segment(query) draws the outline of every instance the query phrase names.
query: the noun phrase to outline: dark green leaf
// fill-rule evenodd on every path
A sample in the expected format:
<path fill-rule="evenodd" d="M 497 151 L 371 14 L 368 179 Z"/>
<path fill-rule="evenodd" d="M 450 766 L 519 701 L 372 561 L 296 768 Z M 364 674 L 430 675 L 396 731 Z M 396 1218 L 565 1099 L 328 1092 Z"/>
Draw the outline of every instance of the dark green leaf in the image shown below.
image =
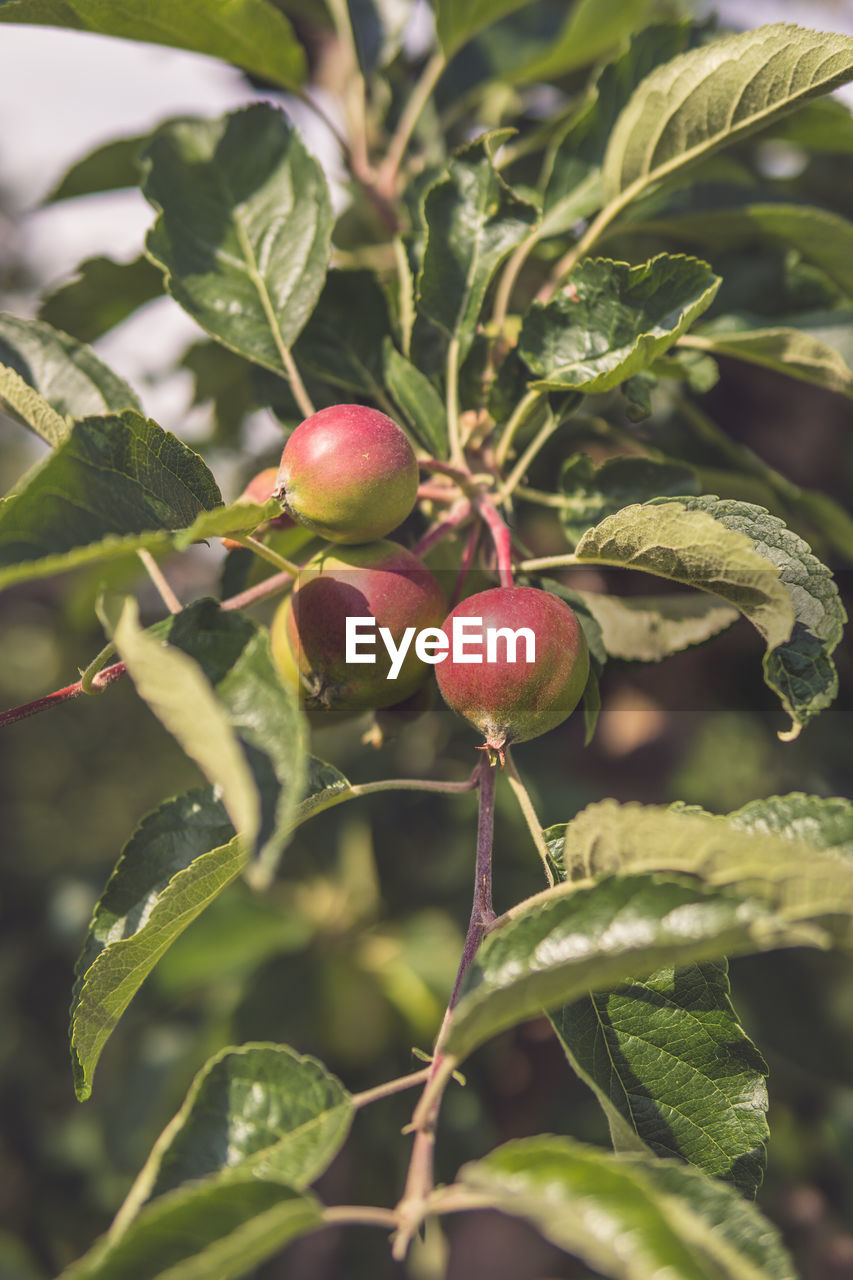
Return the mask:
<path fill-rule="evenodd" d="M 582 1259 L 597 1272 L 617 1280 L 654 1280 L 668 1274 L 683 1280 L 795 1280 L 795 1270 L 776 1230 L 753 1206 L 743 1201 L 733 1190 L 675 1162 L 606 1153 L 561 1137 L 544 1136 L 507 1143 L 480 1161 L 464 1166 L 459 1175 L 461 1187 L 467 1189 L 473 1206 L 492 1207 L 531 1222 L 546 1239 Z"/>
<path fill-rule="evenodd" d="M 247 859 L 260 829 L 260 800 L 255 782 L 225 707 L 214 692 L 213 681 L 222 678 L 236 660 L 254 629 L 246 618 L 226 616 L 221 631 L 211 637 L 192 623 L 200 616 L 204 619 L 208 609 L 205 601 L 188 616 L 177 615 L 171 628 L 187 646 L 198 630 L 202 631 L 201 641 L 192 657 L 174 644 L 167 644 L 140 628 L 136 601 L 128 596 L 120 606 L 110 601 L 103 611 L 105 623 L 138 693 L 212 785 L 219 788 L 223 804 L 240 838 L 242 859 Z"/>
<path fill-rule="evenodd" d="M 209 1060 L 196 1077 L 181 1108 L 158 1140 L 129 1197 L 131 1207 L 165 1194 L 188 1182 L 238 1170 L 264 1181 L 283 1182 L 299 1190 L 307 1188 L 329 1165 L 346 1138 L 354 1112 L 351 1097 L 343 1085 L 314 1058 L 301 1056 L 286 1045 L 249 1044 L 224 1050 Z"/>
<path fill-rule="evenodd" d="M 758 129 L 796 107 L 843 84 L 853 76 L 853 39 L 846 36 L 811 31 L 789 24 L 775 24 L 743 32 L 688 51 L 655 70 L 639 85 L 612 130 L 604 163 L 604 180 L 607 198 L 625 200 L 627 192 L 635 193 Z"/>
<path fill-rule="evenodd" d="M 109 1234 L 101 1238 L 85 1256 L 62 1273 L 62 1280 L 165 1280 L 237 1280 L 294 1239 L 322 1225 L 322 1207 L 313 1196 L 301 1194 L 284 1185 L 239 1176 L 191 1183 L 158 1199 L 145 1208 L 122 1235 Z"/>
<path fill-rule="evenodd" d="M 620 112 L 638 85 L 650 72 L 682 51 L 688 39 L 689 25 L 684 22 L 649 27 L 633 36 L 627 49 L 615 60 L 603 68 L 589 94 L 587 103 L 573 118 L 548 157 L 540 239 L 570 231 L 577 220 L 595 211 L 604 202 L 600 171 L 610 133 Z"/>
<path fill-rule="evenodd" d="M 529 0 L 472 0 L 462 5 L 456 0 L 432 0 L 436 15 L 436 27 L 441 46 L 448 58 L 475 34 L 507 14 L 523 6 Z"/>
<path fill-rule="evenodd" d="M 44 199 L 45 204 L 96 193 L 137 186 L 140 178 L 140 154 L 150 138 L 149 133 L 135 136 L 119 138 L 101 145 L 71 167 Z"/>
<path fill-rule="evenodd" d="M 125 264 L 106 257 L 95 257 L 81 263 L 73 280 L 44 297 L 39 308 L 39 318 L 72 335 L 82 342 L 91 342 L 125 319 L 145 303 L 163 294 L 162 273 L 143 256 Z"/>
<path fill-rule="evenodd" d="M 0 22 L 19 22 L 66 27 L 190 50 L 228 61 L 286 88 L 296 88 L 305 77 L 305 56 L 285 15 L 269 0 L 183 0 L 179 6 L 167 0 L 136 0 L 132 6 L 117 5 L 110 0 L 6 0 L 0 6 Z"/>
<path fill-rule="evenodd" d="M 767 1066 L 741 1027 L 731 1003 L 726 960 L 660 970 L 645 980 L 627 983 L 566 1006 L 552 1020 L 572 1066 L 596 1094 L 607 1115 L 616 1150 L 636 1150 L 638 1140 L 660 1156 L 677 1156 L 713 1175 L 732 1182 L 751 1199 L 762 1181 L 766 1157 Z"/>
<path fill-rule="evenodd" d="M 301 370 L 334 388 L 363 397 L 375 398 L 381 392 L 383 380 L 383 342 L 391 334 L 387 302 L 373 272 L 366 270 L 342 271 L 334 270 L 329 273 L 317 304 L 294 347 L 294 355 Z"/>
<path fill-rule="evenodd" d="M 643 24 L 653 5 L 653 0 L 577 0 L 558 33 L 540 53 L 524 60 L 510 72 L 510 78 L 515 81 L 549 81 L 599 60 Z"/>
<path fill-rule="evenodd" d="M 682 339 L 698 351 L 745 361 L 839 393 L 853 399 L 853 370 L 836 349 L 805 331 L 738 316 L 726 316 L 719 319 Z"/>
<path fill-rule="evenodd" d="M 641 570 L 711 592 L 735 606 L 750 620 L 768 644 L 764 663 L 765 681 L 778 694 L 793 723 L 792 734 L 834 699 L 837 689 L 837 677 L 831 656 L 839 641 L 846 616 L 831 574 L 810 552 L 806 544 L 774 516 L 751 504 L 705 496 L 653 500 L 641 506 L 627 507 L 584 534 L 576 549 L 577 560 L 618 565 Z"/>
<path fill-rule="evenodd" d="M 421 312 L 459 342 L 461 364 L 470 349 L 488 286 L 501 262 L 529 232 L 538 217 L 533 206 L 518 198 L 504 182 L 492 162 L 495 149 L 506 133 L 487 134 L 459 150 L 449 164 L 449 176 L 433 185 L 426 196 L 425 207 L 428 235 L 423 265 L 418 281 L 418 304 Z"/>
<path fill-rule="evenodd" d="M 90 1096 L 94 1070 L 102 1048 L 139 986 L 169 945 L 240 870 L 246 859 L 221 800 L 207 787 L 167 801 L 145 818 L 130 838 L 95 910 L 82 953 L 75 968 L 75 984 L 71 1010 L 71 1047 L 77 1096 L 82 1100 Z"/>
<path fill-rule="evenodd" d="M 583 810 L 566 828 L 561 862 L 570 881 L 514 907 L 484 942 L 468 972 L 451 1022 L 446 1051 L 460 1059 L 488 1037 L 540 1012 L 662 969 L 790 945 L 849 946 L 853 943 L 853 862 L 782 834 L 740 831 L 726 818 L 606 801 Z"/>
<path fill-rule="evenodd" d="M 25 321 L 3 313 L 0 317 L 0 363 L 11 368 L 61 415 L 77 418 L 132 409 L 142 412 L 139 402 L 131 388 L 103 364 L 91 349 L 42 321 Z"/>
<path fill-rule="evenodd" d="M 561 476 L 561 488 L 565 497 L 565 505 L 561 507 L 561 519 L 572 545 L 576 544 L 585 531 L 607 516 L 634 502 L 641 502 L 657 496 L 697 493 L 697 478 L 694 470 L 686 464 L 662 462 L 640 457 L 620 457 L 607 460 L 597 468 L 587 454 L 576 454 L 567 460 Z"/>
<path fill-rule="evenodd" d="M 222 501 L 217 485 L 201 458 L 175 437 L 130 410 L 124 414 L 103 418 L 87 418 L 75 425 L 67 437 L 43 462 L 33 469 L 15 495 L 0 504 L 0 585 L 52 570 L 56 559 L 108 537 L 190 526 L 198 514 Z"/>
<path fill-rule="evenodd" d="M 189 370 L 194 380 L 193 405 L 211 403 L 218 438 L 232 441 L 237 437 L 244 419 L 257 405 L 252 376 L 253 367 L 246 359 L 230 351 L 218 342 L 202 340 L 190 345 L 181 357 L 180 366 Z"/>
<path fill-rule="evenodd" d="M 660 218 L 631 227 L 631 233 L 641 230 L 712 250 L 727 251 L 774 243 L 796 250 L 805 261 L 820 269 L 847 297 L 853 297 L 853 223 L 836 213 L 807 205 L 754 203 L 735 209 L 713 210 Z"/>
<path fill-rule="evenodd" d="M 168 292 L 213 336 L 233 350 L 279 374 L 287 375 L 287 351 L 299 334 L 320 296 L 328 265 L 332 214 L 327 182 L 317 161 L 311 157 L 284 113 L 263 103 L 217 120 L 187 120 L 165 125 L 155 134 L 145 156 L 149 167 L 143 192 L 159 213 L 147 240 L 147 253 L 165 272 Z"/>
<path fill-rule="evenodd" d="M 555 390 L 578 389 L 590 393 L 608 390 L 648 367 L 677 340 L 712 302 L 720 282 L 706 262 L 684 256 L 662 254 L 637 267 L 604 259 L 585 260 L 573 273 L 571 281 L 548 305 L 534 304 L 524 321 L 519 341 L 519 353 L 538 378 L 532 386 Z"/>
<path fill-rule="evenodd" d="M 195 661 L 215 690 L 216 698 L 226 712 L 231 727 L 242 743 L 250 749 L 249 761 L 261 800 L 272 797 L 264 806 L 258 842 L 258 862 L 263 869 L 274 869 L 292 829 L 304 783 L 304 748 L 302 723 L 295 693 L 282 682 L 272 658 L 267 631 L 250 622 L 244 615 L 222 611 L 214 600 L 199 601 L 168 620 L 162 632 L 170 645 Z M 209 780 L 220 783 L 227 798 L 229 785 L 206 770 Z M 240 830 L 247 830 L 246 821 L 234 821 Z"/>
<path fill-rule="evenodd" d="M 397 351 L 389 338 L 384 347 L 384 378 L 389 391 L 418 437 L 434 457 L 445 459 L 448 454 L 447 423 L 443 401 L 431 382 L 418 368 Z"/>

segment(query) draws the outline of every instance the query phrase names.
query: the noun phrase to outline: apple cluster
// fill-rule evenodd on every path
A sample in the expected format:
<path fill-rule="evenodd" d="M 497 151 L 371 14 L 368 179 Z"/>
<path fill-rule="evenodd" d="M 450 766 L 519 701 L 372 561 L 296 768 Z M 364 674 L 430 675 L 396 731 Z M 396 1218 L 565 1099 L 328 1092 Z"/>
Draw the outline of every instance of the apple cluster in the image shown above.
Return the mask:
<path fill-rule="evenodd" d="M 278 471 L 263 471 L 246 491 L 247 500 L 280 499 L 283 521 L 295 521 L 329 543 L 302 568 L 291 594 L 276 612 L 271 628 L 272 654 L 283 677 L 301 691 L 311 721 L 327 725 L 366 711 L 394 707 L 418 694 L 434 664 L 440 690 L 447 703 L 483 733 L 485 747 L 501 755 L 507 744 L 532 738 L 560 724 L 576 706 L 587 682 L 588 654 L 583 632 L 573 611 L 553 594 L 531 587 L 499 587 L 468 596 L 448 614 L 446 596 L 437 578 L 416 555 L 387 537 L 412 511 L 418 495 L 418 463 L 407 436 L 389 416 L 365 406 L 345 404 L 322 409 L 301 423 L 287 440 Z M 456 651 L 450 640 L 471 622 L 508 637 L 503 651 L 490 645 L 487 662 Z M 370 658 L 353 654 L 354 621 L 372 626 L 383 641 Z M 535 637 L 535 643 L 517 654 L 510 632 Z"/>

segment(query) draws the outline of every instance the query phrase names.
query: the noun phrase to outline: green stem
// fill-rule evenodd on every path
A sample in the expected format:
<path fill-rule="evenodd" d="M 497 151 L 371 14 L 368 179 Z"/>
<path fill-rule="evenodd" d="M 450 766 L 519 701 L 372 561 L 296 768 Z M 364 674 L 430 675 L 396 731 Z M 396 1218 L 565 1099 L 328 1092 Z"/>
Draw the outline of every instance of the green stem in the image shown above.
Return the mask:
<path fill-rule="evenodd" d="M 515 487 L 515 496 L 533 504 L 563 510 L 567 507 L 568 503 L 566 497 L 529 488 L 520 484 Z"/>
<path fill-rule="evenodd" d="M 383 1227 L 393 1230 L 397 1224 L 397 1217 L 395 1211 L 385 1208 L 372 1206 L 350 1205 L 326 1207 L 323 1212 L 323 1224 L 328 1226 L 347 1225 L 363 1225 Z"/>
<path fill-rule="evenodd" d="M 508 421 L 496 449 L 495 458 L 498 467 L 502 468 L 506 461 L 516 432 L 543 398 L 545 393 L 539 390 L 529 390 L 518 403 Z"/>
<path fill-rule="evenodd" d="M 565 278 L 569 275 L 579 261 L 586 255 L 602 233 L 635 196 L 646 185 L 645 181 L 641 184 L 635 183 L 612 202 L 603 208 L 577 243 L 558 261 L 546 283 L 537 296 L 538 301 L 547 303 Z"/>
<path fill-rule="evenodd" d="M 458 389 L 459 363 L 460 345 L 458 336 L 454 336 L 449 342 L 446 363 L 446 402 L 451 464 L 461 469 L 465 469 L 465 459 L 461 441 L 459 414 Z"/>
<path fill-rule="evenodd" d="M 531 572 L 546 569 L 558 569 L 572 566 L 580 563 L 576 555 L 567 553 L 562 555 L 529 559 L 521 562 L 518 567 L 522 572 Z"/>
<path fill-rule="evenodd" d="M 319 807 L 312 808 L 310 812 L 301 817 L 297 814 L 293 827 L 298 826 L 320 813 L 344 803 L 371 795 L 389 791 L 404 790 L 449 794 L 464 794 L 474 789 L 478 782 L 478 769 L 464 782 L 446 782 L 418 779 L 388 779 L 367 783 L 353 785 L 346 790 L 335 794 Z"/>
<path fill-rule="evenodd" d="M 399 287 L 399 317 L 402 354 L 409 360 L 411 352 L 411 339 L 415 318 L 414 302 L 412 288 L 412 278 L 405 246 L 401 237 L 396 235 L 392 242 Z"/>
<path fill-rule="evenodd" d="M 380 164 L 377 176 L 377 188 L 386 199 L 393 198 L 397 172 L 421 114 L 427 103 L 444 69 L 446 62 L 444 53 L 438 50 L 428 60 L 401 114 L 389 144 L 385 158 Z"/>
<path fill-rule="evenodd" d="M 503 485 L 500 494 L 501 500 L 506 500 L 513 492 L 525 475 L 530 466 L 546 443 L 559 427 L 561 421 L 550 412 L 540 429 L 529 443 Z"/>
<path fill-rule="evenodd" d="M 496 290 L 492 318 L 492 324 L 496 338 L 500 337 L 505 323 L 513 290 L 521 270 L 529 255 L 539 241 L 540 229 L 537 227 L 518 245 L 509 258 L 504 268 Z"/>
<path fill-rule="evenodd" d="M 115 642 L 109 641 L 81 673 L 80 685 L 81 693 L 88 694 L 93 694 L 101 691 L 94 687 L 94 681 L 103 668 L 107 660 L 115 651 Z"/>
<path fill-rule="evenodd" d="M 527 790 L 516 768 L 511 756 L 509 746 L 505 750 L 506 769 L 509 783 L 515 795 L 542 863 L 549 887 L 553 887 L 555 882 L 551 868 L 550 855 L 542 833 L 542 828 Z"/>
<path fill-rule="evenodd" d="M 224 611 L 232 611 L 248 607 L 261 600 L 292 587 L 294 579 L 291 571 L 287 570 L 268 578 L 252 587 L 221 602 L 219 607 Z"/>
<path fill-rule="evenodd" d="M 261 541 L 250 535 L 230 534 L 231 539 L 250 550 L 293 578 L 297 577 L 300 572 L 300 567 L 293 562 L 286 559 L 268 547 Z"/>
<path fill-rule="evenodd" d="M 149 577 L 156 588 L 163 602 L 172 614 L 180 613 L 184 608 L 149 551 L 145 549 L 139 549 L 137 554 Z"/>
<path fill-rule="evenodd" d="M 374 1102 L 404 1091 L 419 1084 L 426 1083 L 431 1071 L 431 1065 L 419 1071 L 397 1078 L 378 1086 L 352 1095 L 351 1100 L 355 1108 L 359 1109 Z"/>

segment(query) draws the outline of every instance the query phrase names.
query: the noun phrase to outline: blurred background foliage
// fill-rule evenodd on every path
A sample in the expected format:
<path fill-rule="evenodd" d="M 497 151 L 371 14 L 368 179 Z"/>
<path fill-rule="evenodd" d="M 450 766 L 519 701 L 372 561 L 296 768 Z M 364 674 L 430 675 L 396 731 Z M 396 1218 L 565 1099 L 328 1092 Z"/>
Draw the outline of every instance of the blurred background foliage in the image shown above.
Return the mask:
<path fill-rule="evenodd" d="M 103 1230 L 199 1065 L 217 1048 L 251 1039 L 282 1041 L 319 1057 L 355 1091 L 418 1067 L 412 1049 L 429 1050 L 455 971 L 470 902 L 476 806 L 475 798 L 386 794 L 323 814 L 297 833 L 273 890 L 262 898 L 236 883 L 186 932 L 142 989 L 104 1052 L 91 1102 L 74 1101 L 66 1033 L 71 973 L 93 905 L 126 839 L 148 809 L 198 781 L 194 768 L 124 682 L 97 697 L 83 698 L 4 730 L 0 740 L 0 801 L 4 842 L 0 946 L 0 1280 L 31 1280 L 56 1274 Z M 793 790 L 848 795 L 853 771 L 853 673 L 849 648 L 840 654 L 841 698 L 791 745 L 779 742 L 782 714 L 760 678 L 761 643 L 744 621 L 710 643 L 678 654 L 659 667 L 609 663 L 602 682 L 603 711 L 594 741 L 584 750 L 580 718 L 517 750 L 516 762 L 531 788 L 543 826 L 565 821 L 586 804 L 606 796 L 657 804 L 680 800 L 723 813 L 751 799 Z M 771 1161 L 759 1202 L 782 1229 L 806 1280 L 848 1280 L 852 1274 L 853 1140 L 853 969 L 838 958 L 800 950 L 741 960 L 732 965 L 736 1008 L 771 1065 Z M 606 1143 L 605 1122 L 542 1020 L 488 1043 L 468 1063 L 469 1088 L 450 1091 L 442 1117 L 438 1178 L 508 1138 L 548 1129 Z M 848 502 L 853 476 L 853 404 L 762 370 L 722 361 L 720 381 L 702 401 L 711 419 L 795 482 Z M 105 581 L 137 591 L 149 622 L 163 608 L 145 580 L 125 565 L 21 585 L 0 600 L 0 703 L 11 706 L 71 682 L 103 644 L 92 603 Z M 283 419 L 291 417 L 287 395 L 199 336 L 179 359 L 194 381 L 193 445 L 206 455 L 231 497 L 254 470 L 276 460 L 275 431 L 249 411 L 280 396 Z M 363 746 L 366 720 L 318 733 L 314 749 L 357 782 L 392 775 L 464 778 L 474 763 L 476 735 L 436 705 L 380 748 Z M 402 1094 L 359 1115 L 351 1140 L 319 1186 L 332 1199 L 394 1203 L 409 1148 L 399 1137 L 412 1103 Z M 525 1280 L 585 1273 L 517 1223 L 471 1214 L 452 1225 L 447 1276 Z M 259 1270 L 258 1276 L 366 1279 L 440 1274 L 446 1242 L 430 1234 L 405 1267 L 391 1262 L 381 1232 L 310 1237 Z M 539 862 L 507 787 L 498 792 L 495 887 L 498 910 L 542 887 Z M 44 280 L 17 247 L 15 192 L 2 194 L 1 308 L 32 314 Z M 776 178 L 778 194 L 795 200 L 804 186 L 827 206 L 853 217 L 853 170 L 820 153 Z M 751 259 L 750 297 L 765 271 L 767 313 L 777 314 L 821 284 L 782 251 Z M 217 589 L 223 558 L 218 548 L 198 548 L 163 567 L 184 601 Z M 449 73 L 444 91 L 457 97 L 490 59 L 504 56 L 500 24 Z M 31 439 L 0 420 L 0 482 L 6 490 L 33 460 Z M 594 430 L 556 436 L 530 476 L 534 487 L 580 447 L 599 460 Z M 539 555 L 564 547 L 555 519 L 521 506 L 517 533 Z M 641 594 L 649 583 L 632 575 L 585 569 L 563 579 L 575 587 Z M 631 424 L 614 396 L 601 409 L 626 432 L 665 441 L 667 420 Z M 732 153 L 732 161 L 768 167 L 774 158 L 753 141 Z M 821 547 L 850 606 L 850 573 L 839 554 Z M 726 311 L 746 284 L 744 257 L 726 277 Z M 712 445 L 697 439 L 695 461 L 720 465 Z M 319 60 L 323 34 L 310 24 L 306 24 Z"/>

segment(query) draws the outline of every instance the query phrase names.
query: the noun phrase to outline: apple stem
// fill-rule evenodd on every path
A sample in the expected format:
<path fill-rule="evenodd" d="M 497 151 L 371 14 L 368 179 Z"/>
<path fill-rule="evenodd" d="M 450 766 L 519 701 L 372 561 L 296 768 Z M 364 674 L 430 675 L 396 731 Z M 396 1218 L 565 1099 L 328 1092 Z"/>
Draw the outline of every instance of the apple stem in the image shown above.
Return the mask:
<path fill-rule="evenodd" d="M 412 549 L 413 554 L 418 557 L 422 557 L 437 543 L 450 534 L 469 518 L 472 512 L 472 503 L 467 499 L 463 499 L 456 504 L 448 511 L 446 517 L 432 525 Z"/>
<path fill-rule="evenodd" d="M 415 1135 L 404 1192 L 396 1210 L 399 1227 L 393 1246 L 393 1256 L 399 1260 L 403 1258 L 424 1214 L 429 1196 L 434 1186 L 433 1161 L 436 1125 L 444 1091 L 452 1076 L 456 1060 L 442 1052 L 449 1028 L 452 1012 L 458 1000 L 464 978 L 485 934 L 496 919 L 492 903 L 492 856 L 494 825 L 495 768 L 485 754 L 479 765 L 479 815 L 472 910 L 455 982 L 435 1045 L 432 1062 L 422 1095 L 414 1113 L 411 1128 Z"/>
<path fill-rule="evenodd" d="M 82 680 L 27 703 L 0 713 L 0 728 L 27 718 L 46 710 L 77 698 L 86 691 Z M 90 692 L 99 692 L 126 674 L 126 666 L 122 661 L 100 671 L 90 683 Z"/>
<path fill-rule="evenodd" d="M 483 495 L 476 502 L 478 512 L 488 527 L 494 544 L 501 587 L 510 588 L 514 585 L 512 563 L 511 538 L 510 530 L 491 501 Z"/>
<path fill-rule="evenodd" d="M 460 600 L 465 581 L 473 563 L 479 541 L 481 527 L 479 523 L 475 523 L 470 532 L 460 563 L 449 607 L 451 612 Z"/>

